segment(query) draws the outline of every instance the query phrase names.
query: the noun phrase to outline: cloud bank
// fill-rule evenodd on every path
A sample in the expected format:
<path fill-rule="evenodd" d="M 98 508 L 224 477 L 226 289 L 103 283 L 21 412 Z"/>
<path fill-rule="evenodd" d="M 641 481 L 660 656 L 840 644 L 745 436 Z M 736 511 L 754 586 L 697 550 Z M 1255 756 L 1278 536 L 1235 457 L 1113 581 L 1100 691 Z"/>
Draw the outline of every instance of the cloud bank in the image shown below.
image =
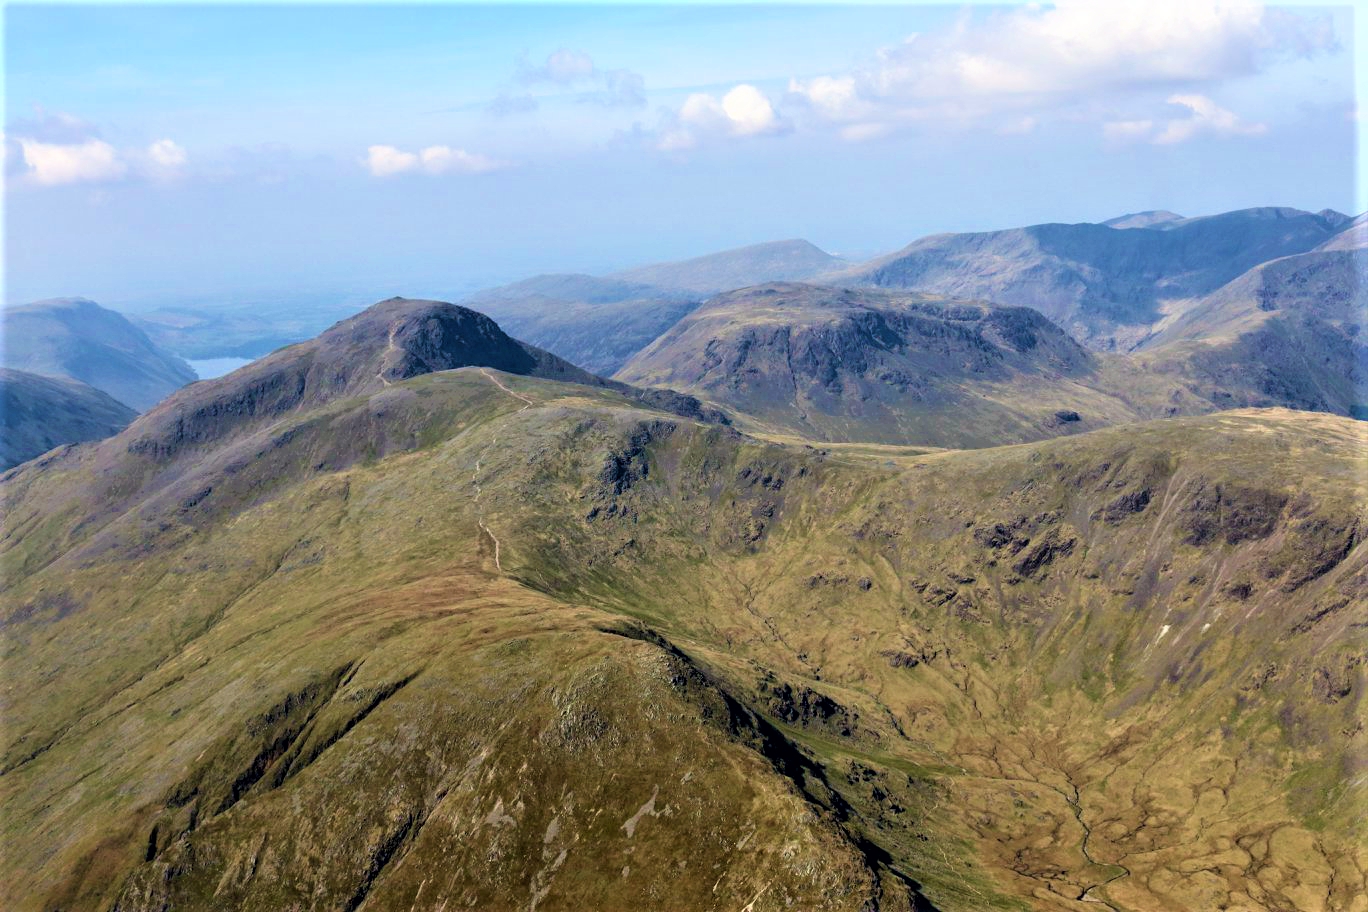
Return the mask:
<path fill-rule="evenodd" d="M 1113 0 L 1107 3 L 1061 0 L 1051 8 L 1034 5 L 981 17 L 965 14 L 947 31 L 916 35 L 878 52 L 869 64 L 848 72 L 790 81 L 788 99 L 813 121 L 837 126 L 850 139 L 866 138 L 900 125 L 928 121 L 1022 123 L 1022 118 L 1065 107 L 1138 102 L 1159 93 L 1178 104 L 1198 99 L 1188 119 L 1178 122 L 1164 142 L 1177 142 L 1199 134 L 1254 135 L 1261 130 L 1240 128 L 1237 116 L 1214 105 L 1202 90 L 1231 79 L 1256 74 L 1279 60 L 1310 56 L 1338 46 L 1325 17 L 1270 9 L 1249 0 L 1219 0 L 1213 4 L 1172 0 Z M 1109 135 L 1128 129 L 1115 117 Z"/>

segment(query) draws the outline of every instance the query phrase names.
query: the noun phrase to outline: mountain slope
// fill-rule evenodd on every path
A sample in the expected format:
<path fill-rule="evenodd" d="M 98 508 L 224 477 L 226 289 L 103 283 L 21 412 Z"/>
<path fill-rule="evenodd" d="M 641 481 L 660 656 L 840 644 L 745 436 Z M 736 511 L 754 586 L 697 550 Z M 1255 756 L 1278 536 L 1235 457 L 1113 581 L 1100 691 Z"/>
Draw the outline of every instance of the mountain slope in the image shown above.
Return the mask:
<path fill-rule="evenodd" d="M 1184 217 L 1167 210 L 1149 210 L 1140 212 L 1127 214 L 1100 222 L 1100 224 L 1117 229 L 1128 228 L 1153 228 L 1181 221 Z"/>
<path fill-rule="evenodd" d="M 837 268 L 844 263 L 803 240 L 769 242 L 681 261 L 656 264 L 601 277 L 578 274 L 547 274 L 481 292 L 468 298 L 465 304 L 491 315 L 515 335 L 552 352 L 592 372 L 610 375 L 619 370 L 629 359 L 697 307 L 700 299 L 710 294 L 765 282 L 805 279 Z"/>
<path fill-rule="evenodd" d="M 51 376 L 68 377 L 87 384 L 142 412 L 197 377 L 186 362 L 154 345 L 145 334 L 121 315 L 81 298 L 48 300 L 5 309 L 4 363 L 7 367 Z"/>
<path fill-rule="evenodd" d="M 952 447 L 973 447 L 1027 441 L 1167 414 L 1210 411 L 1213 406 L 1162 375 L 1143 375 L 1131 369 L 1128 359 L 1090 354 L 1036 311 L 906 293 L 773 283 L 712 298 L 629 362 L 617 376 L 630 383 L 666 385 L 693 393 L 750 417 L 762 429 L 832 441 L 856 441 Z"/>
<path fill-rule="evenodd" d="M 641 284 L 583 275 L 543 275 L 480 293 L 466 300 L 466 304 L 490 315 L 515 336 L 542 347 L 590 371 L 604 375 L 615 373 L 628 359 L 698 305 L 695 295 Z"/>
<path fill-rule="evenodd" d="M 622 281 L 643 283 L 663 288 L 682 290 L 704 295 L 766 282 L 801 281 L 839 268 L 845 261 L 824 252 L 806 240 L 795 239 L 756 244 L 681 261 L 655 264 L 622 271 L 609 277 Z"/>
<path fill-rule="evenodd" d="M 1363 891 L 1361 692 L 1368 583 L 1363 425 L 1326 416 L 1260 411 L 1169 421 L 1014 448 L 870 460 L 772 444 L 642 407 L 613 391 L 472 367 L 390 380 L 227 433 L 169 471 L 139 442 L 155 414 L 112 439 L 21 468 L 0 486 L 5 516 L 4 777 L 0 777 L 6 908 L 319 907 L 409 910 L 416 905 L 571 908 L 1075 909 L 1087 898 L 1118 908 L 1346 909 Z M 383 347 L 350 352 L 361 365 L 402 360 Z"/>
<path fill-rule="evenodd" d="M 385 300 L 335 325 L 315 339 L 285 348 L 251 363 L 215 383 L 197 383 L 177 393 L 133 425 L 131 447 L 165 457 L 270 424 L 285 415 L 376 391 L 418 375 L 470 366 L 488 367 L 511 373 L 611 389 L 645 403 L 696 417 L 723 420 L 715 411 L 703 412 L 696 400 L 664 390 L 640 390 L 595 376 L 549 353 L 510 337 L 488 316 L 449 303 L 399 298 Z"/>
<path fill-rule="evenodd" d="M 1362 334 L 1368 306 L 1368 252 L 1350 228 L 1315 250 L 1262 263 L 1167 319 L 1137 349 L 1139 361 L 1148 369 L 1186 378 L 1212 398 L 1238 405 L 1280 405 L 1361 416 L 1368 413 L 1368 343 Z"/>
<path fill-rule="evenodd" d="M 137 416 L 135 412 L 102 392 L 77 381 L 0 368 L 0 425 L 3 429 L 3 437 L 0 441 L 0 472 L 40 455 L 58 446 L 101 439 L 113 435 L 128 425 Z"/>
<path fill-rule="evenodd" d="M 852 271 L 841 280 L 883 287 L 900 288 L 1035 308 L 1092 348 L 1126 350 L 1144 338 L 1165 315 L 1165 302 L 1204 296 L 1262 262 L 1316 248 L 1346 228 L 1348 217 L 1329 212 L 1315 214 L 1285 208 L 1260 208 L 1206 217 L 1161 221 L 1146 227 L 1118 228 L 1103 224 L 1047 224 L 994 232 L 934 235 Z"/>

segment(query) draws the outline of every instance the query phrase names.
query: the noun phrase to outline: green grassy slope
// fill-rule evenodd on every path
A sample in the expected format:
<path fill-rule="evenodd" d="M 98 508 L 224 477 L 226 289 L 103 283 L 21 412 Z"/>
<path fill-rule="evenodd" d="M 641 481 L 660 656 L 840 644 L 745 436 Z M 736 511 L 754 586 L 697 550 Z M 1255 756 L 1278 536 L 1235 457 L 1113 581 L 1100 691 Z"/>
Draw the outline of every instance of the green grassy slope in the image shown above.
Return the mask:
<path fill-rule="evenodd" d="M 802 908 L 1083 909 L 1081 895 L 1119 908 L 1351 908 L 1365 892 L 1360 697 L 1368 554 L 1362 544 L 1365 442 L 1360 424 L 1279 410 L 1176 420 L 1018 447 L 931 455 L 782 446 L 644 407 L 616 392 L 468 368 L 392 381 L 187 450 L 128 446 L 142 428 L 19 470 L 4 482 L 3 752 L 0 794 L 5 908 Z"/>

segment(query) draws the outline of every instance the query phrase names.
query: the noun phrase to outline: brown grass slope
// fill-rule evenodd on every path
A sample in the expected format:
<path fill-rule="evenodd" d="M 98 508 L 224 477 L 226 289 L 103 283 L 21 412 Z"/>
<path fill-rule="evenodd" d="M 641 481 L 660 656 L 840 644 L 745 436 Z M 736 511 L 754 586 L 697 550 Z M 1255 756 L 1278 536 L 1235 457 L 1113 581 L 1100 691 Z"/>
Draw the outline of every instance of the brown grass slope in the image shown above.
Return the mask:
<path fill-rule="evenodd" d="M 770 444 L 643 405 L 615 391 L 469 367 L 373 383 L 361 350 L 321 376 L 343 391 L 313 407 L 220 409 L 208 425 L 169 404 L 114 438 L 25 465 L 3 479 L 3 867 L 0 904 L 13 909 L 817 908 L 1064 909 L 1357 909 L 1365 892 L 1361 694 L 1367 562 L 1363 426 L 1342 419 L 1272 410 L 1176 420 L 1024 446 L 927 457 L 833 455 Z M 232 377 L 203 386 L 204 402 L 241 402 Z M 296 389 L 255 374 L 250 389 Z"/>

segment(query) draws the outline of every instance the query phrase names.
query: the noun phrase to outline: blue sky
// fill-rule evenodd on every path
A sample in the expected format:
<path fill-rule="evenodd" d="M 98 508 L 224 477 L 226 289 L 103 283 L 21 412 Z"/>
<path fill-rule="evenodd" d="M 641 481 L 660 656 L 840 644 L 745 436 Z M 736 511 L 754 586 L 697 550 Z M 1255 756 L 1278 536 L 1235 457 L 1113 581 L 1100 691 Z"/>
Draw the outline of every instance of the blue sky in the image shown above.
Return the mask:
<path fill-rule="evenodd" d="M 1260 204 L 1356 210 L 1354 27 L 1351 8 L 1117 1 L 1024 7 L 900 6 L 230 6 L 8 5 L 5 10 L 6 296 L 11 301 L 72 294 L 121 305 L 297 291 L 457 296 L 475 288 L 542 271 L 599 271 L 798 235 L 837 253 L 867 257 L 930 233 L 1097 219 L 1152 207 L 1199 214 Z"/>

